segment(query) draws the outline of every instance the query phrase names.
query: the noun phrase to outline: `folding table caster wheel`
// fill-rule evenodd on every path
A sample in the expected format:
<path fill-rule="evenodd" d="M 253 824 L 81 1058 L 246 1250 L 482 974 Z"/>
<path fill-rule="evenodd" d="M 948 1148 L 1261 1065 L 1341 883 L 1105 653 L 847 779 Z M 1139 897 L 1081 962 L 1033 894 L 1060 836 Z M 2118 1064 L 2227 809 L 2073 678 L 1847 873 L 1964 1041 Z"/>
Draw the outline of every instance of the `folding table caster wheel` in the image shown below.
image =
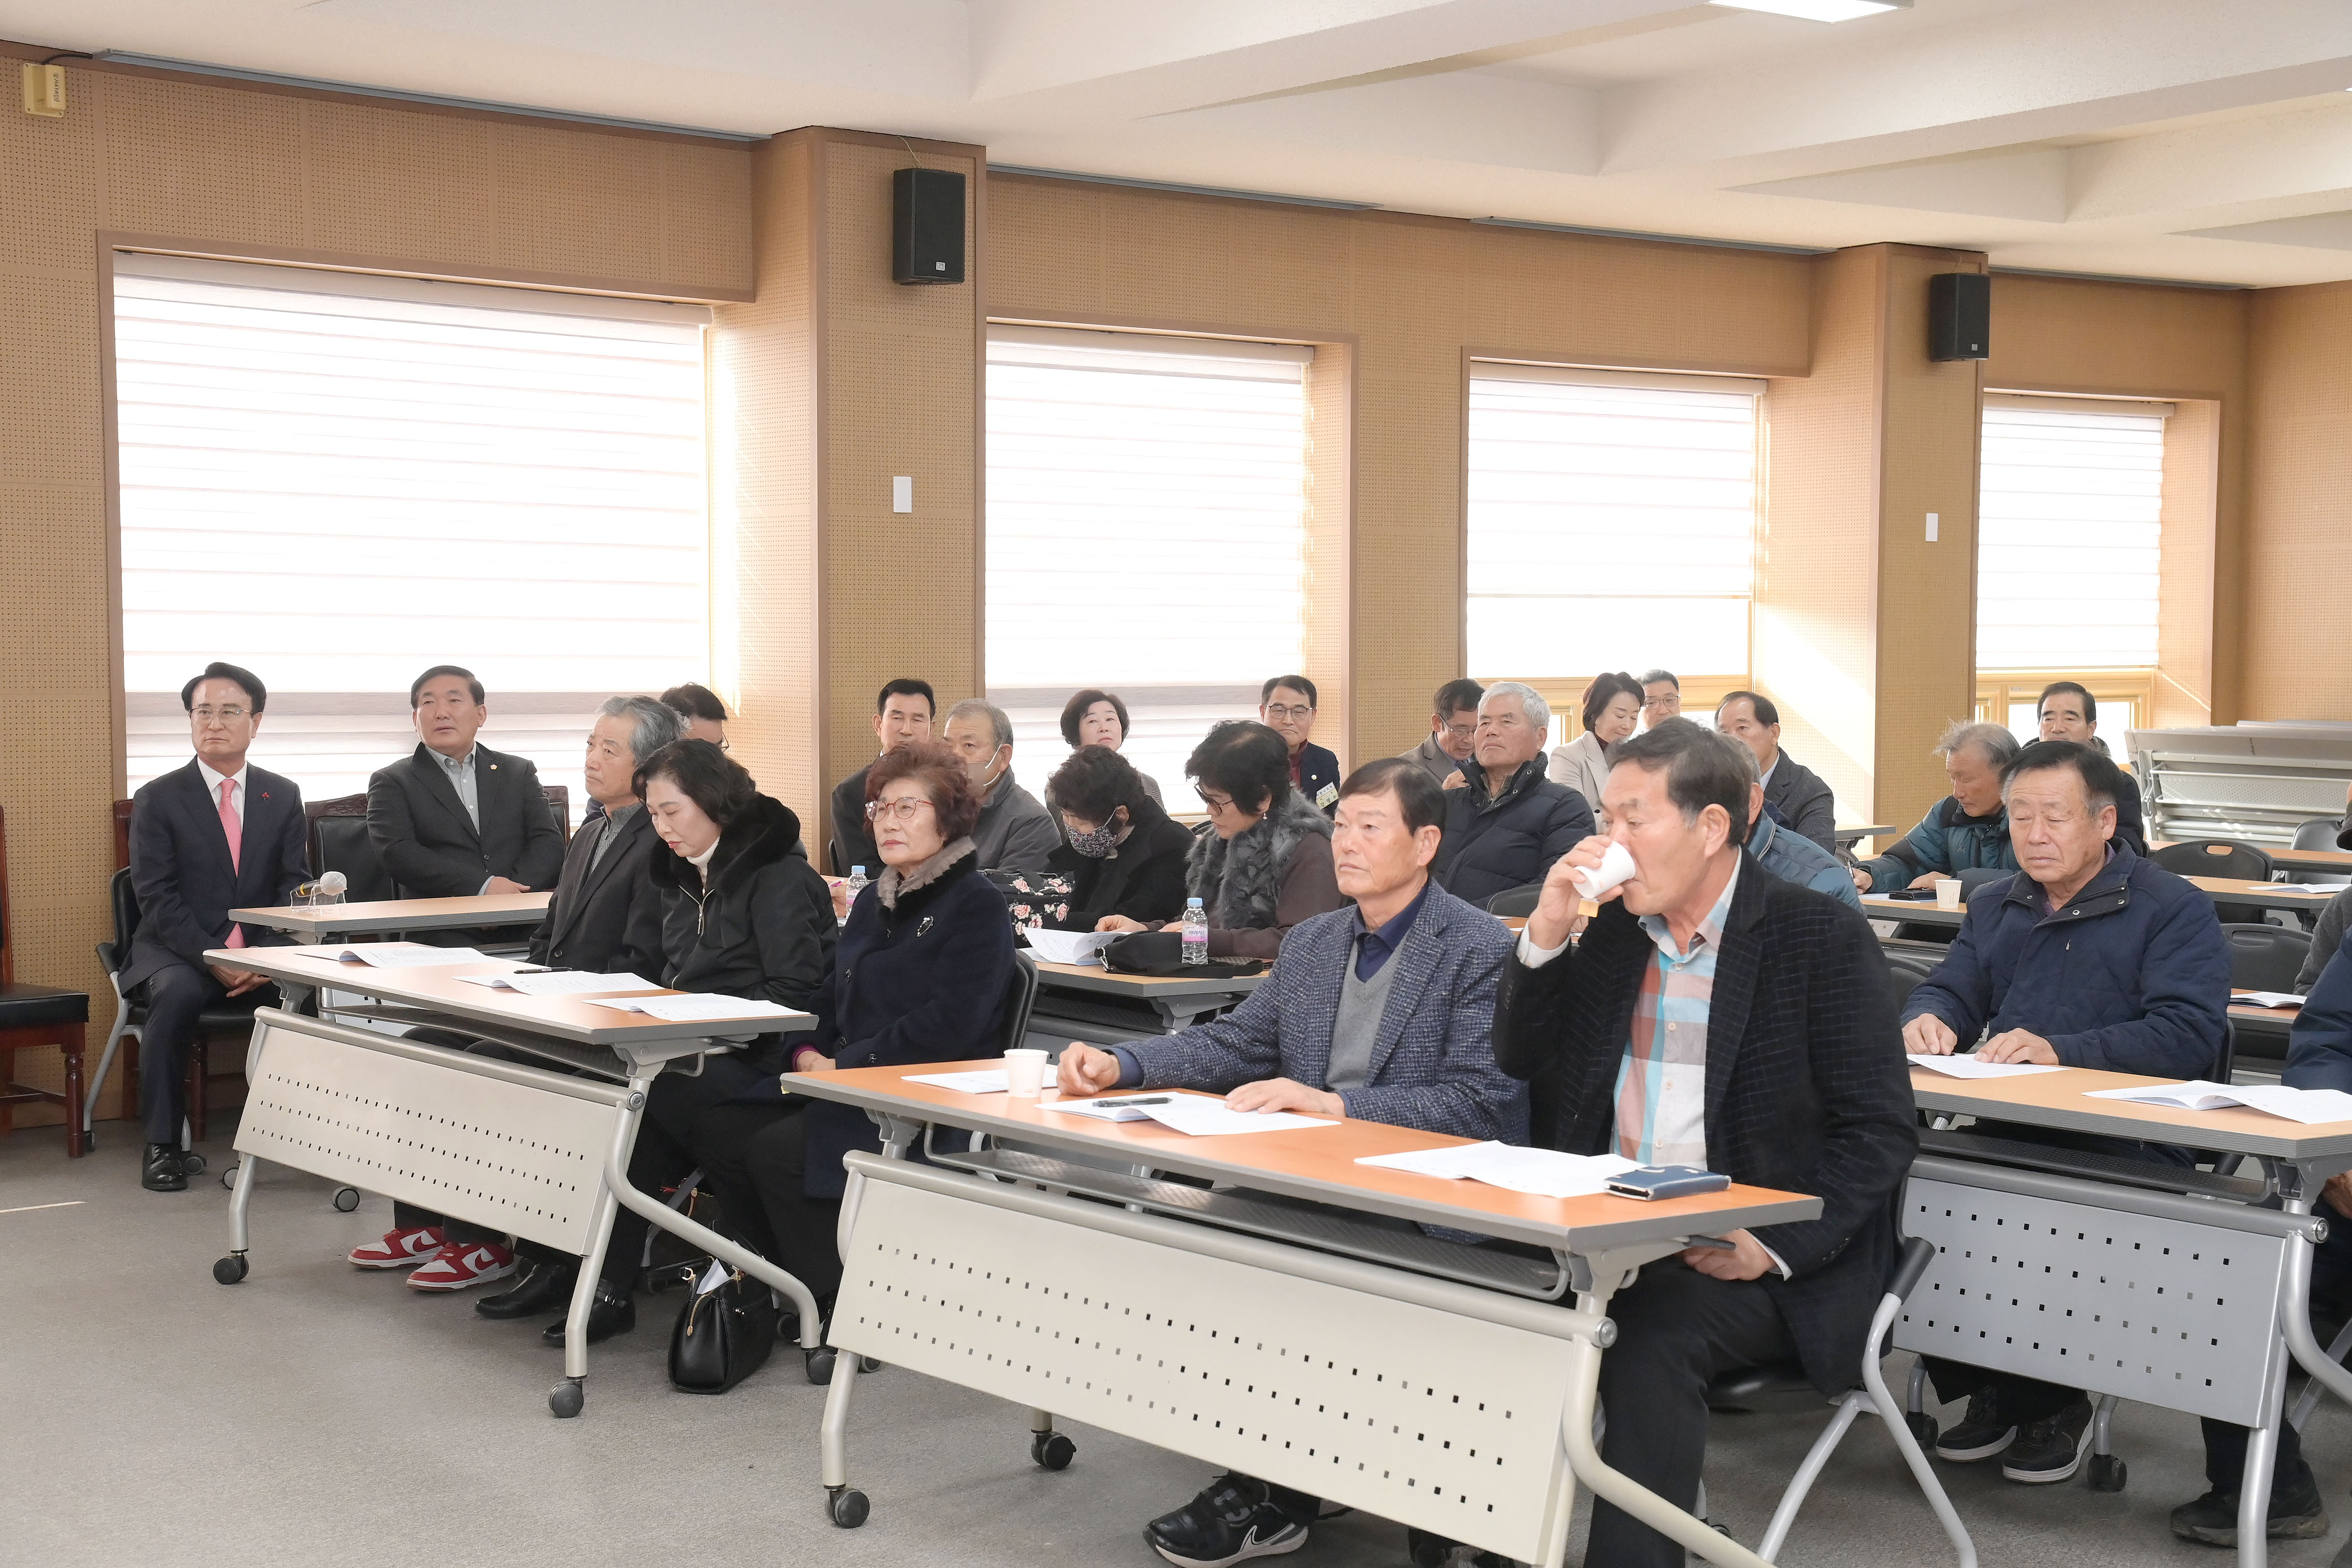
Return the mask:
<path fill-rule="evenodd" d="M 1455 1543 L 1446 1538 L 1417 1529 L 1409 1529 L 1408 1535 L 1409 1556 L 1417 1568 L 1444 1568 L 1452 1557 Z"/>
<path fill-rule="evenodd" d="M 350 1187 L 341 1187 L 337 1190 L 333 1196 L 333 1205 L 338 1212 L 348 1213 L 355 1211 L 361 1202 L 361 1195 L 357 1189 Z"/>
<path fill-rule="evenodd" d="M 213 1276 L 217 1282 L 226 1285 L 234 1285 L 243 1280 L 248 1274 L 248 1263 L 246 1255 L 240 1252 L 226 1256 L 217 1260 L 213 1268 Z"/>
<path fill-rule="evenodd" d="M 225 1189 L 233 1190 L 236 1174 L 242 1162 L 233 1161 L 221 1171 L 219 1178 L 221 1186 Z"/>
<path fill-rule="evenodd" d="M 1075 1444 L 1069 1437 L 1057 1432 L 1034 1434 L 1031 1449 L 1033 1462 L 1050 1471 L 1059 1471 L 1066 1468 L 1075 1458 Z"/>
<path fill-rule="evenodd" d="M 830 1384 L 838 1353 L 835 1347 L 824 1345 L 803 1351 L 804 1369 L 807 1381 L 813 1384 L 825 1385 Z"/>
<path fill-rule="evenodd" d="M 2106 1493 L 2119 1493 L 2126 1489 L 2128 1466 L 2117 1455 L 2089 1455 L 2088 1481 L 2091 1490 Z"/>
<path fill-rule="evenodd" d="M 580 1380 L 568 1378 L 554 1386 L 548 1398 L 551 1414 L 558 1418 L 566 1419 L 576 1417 L 584 1406 L 584 1385 Z"/>
<path fill-rule="evenodd" d="M 1906 1420 L 1910 1432 L 1923 1451 L 1932 1451 L 1939 1435 L 1939 1426 L 1935 1417 L 1924 1412 L 1906 1413 Z"/>
<path fill-rule="evenodd" d="M 869 1502 L 864 1493 L 852 1489 L 829 1489 L 827 1507 L 832 1522 L 839 1528 L 855 1530 L 866 1522 L 869 1514 Z"/>

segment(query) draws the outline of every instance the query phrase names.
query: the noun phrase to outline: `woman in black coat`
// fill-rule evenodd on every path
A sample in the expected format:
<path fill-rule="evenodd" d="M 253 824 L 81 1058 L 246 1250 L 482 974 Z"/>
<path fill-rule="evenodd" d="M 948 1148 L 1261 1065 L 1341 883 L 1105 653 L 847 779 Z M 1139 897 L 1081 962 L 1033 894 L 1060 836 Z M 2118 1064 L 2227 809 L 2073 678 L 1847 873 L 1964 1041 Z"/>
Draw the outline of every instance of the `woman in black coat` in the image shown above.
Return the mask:
<path fill-rule="evenodd" d="M 1086 746 L 1072 754 L 1049 779 L 1048 791 L 1061 813 L 1067 837 L 1048 858 L 1048 870 L 1068 877 L 1073 889 L 1066 928 L 1081 931 L 1133 928 L 1103 924 L 1109 916 L 1144 923 L 1175 920 L 1184 909 L 1186 858 L 1192 846 L 1192 834 L 1171 818 L 1145 790 L 1140 777 L 1120 754 L 1104 746 Z"/>
<path fill-rule="evenodd" d="M 818 1027 L 792 1040 L 792 1070 L 804 1072 L 961 1060 L 1000 1054 L 1013 964 L 1013 933 L 1003 897 L 979 871 L 971 838 L 981 803 L 960 761 L 942 744 L 926 742 L 905 745 L 877 761 L 866 780 L 867 814 L 885 870 L 858 896 L 814 1004 Z M 858 1108 L 790 1094 L 786 1084 L 772 1079 L 701 1115 L 692 1134 L 695 1152 L 733 1233 L 802 1281 L 828 1312 L 841 1279 L 835 1235 L 846 1176 L 842 1157 L 852 1149 L 879 1152 L 879 1131 Z"/>

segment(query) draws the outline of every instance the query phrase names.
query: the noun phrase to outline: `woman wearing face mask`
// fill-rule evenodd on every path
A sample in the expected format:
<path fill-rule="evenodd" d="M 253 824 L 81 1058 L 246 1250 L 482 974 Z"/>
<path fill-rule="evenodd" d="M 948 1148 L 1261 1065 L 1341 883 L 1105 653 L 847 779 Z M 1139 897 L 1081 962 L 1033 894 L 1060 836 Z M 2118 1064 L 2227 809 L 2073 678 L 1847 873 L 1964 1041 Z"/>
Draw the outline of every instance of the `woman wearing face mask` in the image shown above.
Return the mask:
<path fill-rule="evenodd" d="M 1049 870 L 1067 876 L 1073 887 L 1066 928 L 1078 931 L 1133 929 L 1106 923 L 1112 916 L 1142 922 L 1176 919 L 1185 900 L 1184 868 L 1192 837 L 1182 826 L 1172 821 L 1143 788 L 1140 777 L 1117 752 L 1104 746 L 1086 746 L 1075 752 L 1053 775 L 1048 787 L 1062 811 L 1068 837 L 1049 858 Z"/>
<path fill-rule="evenodd" d="M 1563 784 L 1580 794 L 1597 816 L 1601 810 L 1611 764 L 1610 750 L 1632 736 L 1639 721 L 1644 699 L 1643 688 L 1628 673 L 1617 672 L 1597 676 L 1583 694 L 1580 718 L 1584 731 L 1570 743 L 1551 749 L 1546 774 L 1552 783 Z"/>
<path fill-rule="evenodd" d="M 1338 887 L 1333 862 L 1331 821 L 1289 785 L 1287 744 L 1278 732 L 1259 722 L 1236 721 L 1216 724 L 1190 757 L 1185 769 L 1208 809 L 1211 833 L 1193 839 L 1186 868 L 1188 896 L 1202 898 L 1208 917 L 1210 958 L 1275 959 L 1290 927 L 1314 915 L 1343 908 L 1349 901 Z M 1144 923 L 1112 914 L 1097 929 L 1125 931 L 1148 929 Z"/>

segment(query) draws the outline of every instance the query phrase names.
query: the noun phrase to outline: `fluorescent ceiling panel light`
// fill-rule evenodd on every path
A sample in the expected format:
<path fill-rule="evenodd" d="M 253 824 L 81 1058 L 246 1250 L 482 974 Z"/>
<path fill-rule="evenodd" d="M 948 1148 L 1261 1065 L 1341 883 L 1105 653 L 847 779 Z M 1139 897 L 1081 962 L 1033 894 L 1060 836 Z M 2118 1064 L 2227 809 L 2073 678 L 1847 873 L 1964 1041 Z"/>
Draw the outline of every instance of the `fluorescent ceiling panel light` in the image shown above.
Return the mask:
<path fill-rule="evenodd" d="M 1711 4 L 1727 8 L 1770 13 L 1827 23 L 1847 21 L 1895 10 L 1910 8 L 1912 0 L 1708 0 Z"/>

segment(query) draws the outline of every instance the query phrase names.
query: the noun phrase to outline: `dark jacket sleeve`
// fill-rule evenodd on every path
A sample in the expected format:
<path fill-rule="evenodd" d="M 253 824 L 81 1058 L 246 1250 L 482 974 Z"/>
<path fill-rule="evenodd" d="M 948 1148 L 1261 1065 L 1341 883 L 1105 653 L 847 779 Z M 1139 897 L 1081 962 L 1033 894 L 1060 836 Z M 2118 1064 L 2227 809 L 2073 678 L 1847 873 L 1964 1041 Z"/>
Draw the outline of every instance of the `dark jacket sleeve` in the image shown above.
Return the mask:
<path fill-rule="evenodd" d="M 800 1011 L 811 1011 L 820 987 L 831 971 L 836 932 L 826 887 L 806 863 L 790 856 L 761 868 L 751 894 L 750 921 L 759 950 L 761 975 L 761 998 Z"/>
<path fill-rule="evenodd" d="M 1798 835 L 1835 854 L 1836 849 L 1834 793 L 1820 776 L 1810 773 L 1799 790 L 1791 792 L 1781 806 L 1789 818 L 1789 825 Z"/>
<path fill-rule="evenodd" d="M 2340 941 L 2331 952 L 2293 1026 L 2283 1081 L 2291 1088 L 2352 1089 L 2352 959 L 2345 956 L 2352 948 L 2352 941 Z"/>
<path fill-rule="evenodd" d="M 1122 1048 L 1133 1056 L 1142 1072 L 1141 1088 L 1186 1088 L 1218 1093 L 1280 1075 L 1280 1011 L 1274 984 L 1260 984 L 1232 1012 L 1208 1023 L 1167 1036 L 1140 1037 L 1122 1043 Z"/>
<path fill-rule="evenodd" d="M 2192 891 L 2173 900 L 2149 931 L 2139 957 L 2139 985 L 2145 1014 L 2135 1021 L 2050 1038 L 2062 1065 L 2185 1079 L 2204 1078 L 2215 1070 L 2226 1036 L 2231 959 L 2211 900 Z"/>
<path fill-rule="evenodd" d="M 1163 843 L 1154 845 L 1155 852 L 1127 881 L 1115 906 L 1097 914 L 1116 913 L 1142 922 L 1174 920 L 1185 907 L 1185 851 L 1176 841 L 1182 829 Z"/>
<path fill-rule="evenodd" d="M 1592 808 L 1580 793 L 1570 787 L 1563 799 L 1558 800 L 1547 816 L 1538 867 L 1529 882 L 1538 884 L 1548 877 L 1556 860 L 1597 830 Z"/>
<path fill-rule="evenodd" d="M 1943 822 L 1943 804 L 1937 803 L 1903 841 L 1885 855 L 1861 863 L 1873 878 L 1871 892 L 1888 892 L 1906 886 L 1916 877 L 1930 871 L 1948 876 L 1951 872 L 1948 847 Z"/>
<path fill-rule="evenodd" d="M 1013 966 L 1013 930 L 992 890 L 986 905 L 977 900 L 961 900 L 953 921 L 942 920 L 928 960 L 929 995 L 873 1034 L 842 1043 L 836 1058 L 843 1068 L 931 1063 L 995 1054 L 992 1031 Z"/>
<path fill-rule="evenodd" d="M 2308 995 L 2342 944 L 2352 920 L 2352 886 L 2332 898 L 2316 919 L 2310 944 L 2294 985 L 2298 992 Z"/>
<path fill-rule="evenodd" d="M 1822 1214 L 1815 1219 L 1761 1227 L 1753 1234 L 1788 1266 L 1790 1279 L 1801 1278 L 1835 1259 L 1864 1227 L 1885 1225 L 1889 1201 L 1912 1163 L 1918 1143 L 1915 1105 L 1896 1023 L 1891 979 L 1867 923 L 1857 917 L 1843 918 L 1813 953 L 1814 972 L 1808 997 L 1805 1041 L 1823 1138 L 1807 1188 L 1822 1200 Z"/>
<path fill-rule="evenodd" d="M 1053 852 L 1060 844 L 1060 836 L 1050 815 L 1019 817 L 1011 824 L 1003 850 L 993 869 L 1014 870 L 1027 875 L 1045 871 Z"/>
<path fill-rule="evenodd" d="M 1267 928 L 1228 928 L 1213 924 L 1208 935 L 1211 958 L 1276 959 L 1289 930 L 1308 918 L 1345 907 L 1350 901 L 1338 889 L 1329 839 L 1318 833 L 1302 837 L 1286 868 L 1275 911 L 1275 925 Z"/>
<path fill-rule="evenodd" d="M 157 793 L 135 802 L 131 828 L 131 868 L 140 909 L 139 940 L 163 947 L 185 963 L 202 968 L 204 952 L 226 937 L 226 930 L 217 937 L 201 927 L 182 896 L 174 837 L 163 819 L 164 811 Z"/>
<path fill-rule="evenodd" d="M 1901 1023 L 1932 1013 L 1953 1029 L 1963 1051 L 1973 1047 L 1992 1014 L 1992 975 L 1981 943 L 1991 940 L 1992 927 L 2001 905 L 1996 900 L 1988 906 L 1994 913 L 1980 917 L 1978 907 L 1970 906 L 1943 961 L 1913 991 L 1901 1010 Z"/>
<path fill-rule="evenodd" d="M 560 880 L 566 843 L 557 827 L 534 763 L 519 758 L 527 808 L 523 813 L 524 837 L 512 879 L 534 892 L 552 889 Z"/>
<path fill-rule="evenodd" d="M 405 895 L 419 897 L 461 897 L 478 894 L 486 878 L 474 861 L 435 854 L 417 841 L 412 807 L 402 769 L 397 765 L 378 771 L 371 777 L 368 792 L 367 823 L 369 837 L 388 874 Z"/>

